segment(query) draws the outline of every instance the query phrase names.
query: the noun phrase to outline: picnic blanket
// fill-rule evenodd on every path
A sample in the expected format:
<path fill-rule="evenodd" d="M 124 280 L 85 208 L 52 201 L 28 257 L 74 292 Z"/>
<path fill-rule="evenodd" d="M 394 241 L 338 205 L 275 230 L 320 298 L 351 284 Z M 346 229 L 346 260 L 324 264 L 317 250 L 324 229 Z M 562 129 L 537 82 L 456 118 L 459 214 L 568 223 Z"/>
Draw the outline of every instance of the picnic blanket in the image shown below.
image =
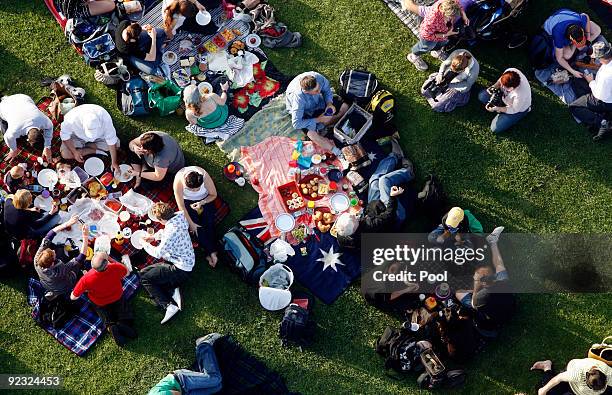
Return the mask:
<path fill-rule="evenodd" d="M 420 24 L 422 20 L 420 16 L 411 13 L 407 11 L 403 11 L 401 5 L 401 0 L 382 0 L 395 15 L 399 18 L 401 22 L 405 25 L 412 31 L 414 35 L 418 37 L 418 33 Z M 436 0 L 414 0 L 415 3 L 421 5 L 429 5 L 433 4 Z"/>
<path fill-rule="evenodd" d="M 62 345 L 77 355 L 82 356 L 91 348 L 103 332 L 105 328 L 102 321 L 97 314 L 86 296 L 81 296 L 76 302 L 79 306 L 79 313 L 75 317 L 68 321 L 64 327 L 57 330 L 49 326 L 42 328 L 56 339 Z M 44 296 L 44 289 L 38 280 L 30 277 L 28 285 L 27 300 L 29 305 L 33 307 L 32 317 L 37 318 L 39 311 L 39 300 Z M 139 285 L 138 278 L 136 274 L 131 274 L 123 279 L 123 284 L 124 296 L 129 299 L 134 295 Z"/>
<path fill-rule="evenodd" d="M 239 132 L 233 135 L 223 142 L 218 143 L 219 148 L 232 160 L 238 160 L 242 154 L 241 147 L 251 147 L 271 137 L 284 137 L 296 139 L 302 138 L 305 135 L 300 131 L 294 129 L 291 122 L 291 117 L 286 110 L 285 95 L 283 94 L 273 99 L 250 119 L 245 124 Z"/>
<path fill-rule="evenodd" d="M 342 249 L 334 237 L 328 233 L 322 233 L 315 229 L 318 239 L 311 237 L 306 241 L 296 246 L 292 246 L 295 252 L 294 256 L 289 258 L 286 263 L 292 270 L 297 281 L 325 304 L 331 304 L 345 291 L 350 284 L 360 276 L 361 268 L 360 251 Z M 262 217 L 262 212 L 257 206 L 239 222 L 251 222 Z M 261 229 L 246 229 L 253 236 L 257 236 Z M 307 255 L 303 256 L 300 251 L 301 247 L 306 247 Z M 276 230 L 274 226 L 270 226 L 270 230 Z M 338 254 L 335 260 L 333 254 Z M 323 260 L 327 256 L 327 263 Z"/>

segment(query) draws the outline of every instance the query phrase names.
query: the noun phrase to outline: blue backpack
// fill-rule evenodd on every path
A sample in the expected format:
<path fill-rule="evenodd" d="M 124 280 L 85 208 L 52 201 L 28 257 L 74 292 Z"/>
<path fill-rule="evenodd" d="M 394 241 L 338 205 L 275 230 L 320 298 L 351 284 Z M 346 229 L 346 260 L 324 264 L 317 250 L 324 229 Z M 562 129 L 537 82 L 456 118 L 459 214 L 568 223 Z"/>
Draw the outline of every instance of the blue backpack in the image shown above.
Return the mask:
<path fill-rule="evenodd" d="M 117 105 L 123 114 L 130 116 L 139 116 L 148 115 L 150 111 L 148 96 L 148 85 L 141 77 L 133 76 L 129 81 L 124 84 L 122 88 L 117 91 Z"/>

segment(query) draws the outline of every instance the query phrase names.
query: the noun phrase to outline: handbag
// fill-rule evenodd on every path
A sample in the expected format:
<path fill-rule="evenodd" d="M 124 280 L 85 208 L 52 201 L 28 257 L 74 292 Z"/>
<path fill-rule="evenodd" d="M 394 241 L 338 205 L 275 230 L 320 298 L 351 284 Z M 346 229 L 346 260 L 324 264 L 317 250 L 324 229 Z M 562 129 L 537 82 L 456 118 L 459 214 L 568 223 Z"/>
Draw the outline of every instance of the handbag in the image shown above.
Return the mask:
<path fill-rule="evenodd" d="M 182 100 L 181 95 L 182 89 L 172 81 L 167 80 L 160 84 L 154 84 L 149 90 L 149 107 L 157 109 L 162 117 L 175 112 L 180 105 Z"/>
<path fill-rule="evenodd" d="M 103 62 L 107 62 L 114 56 L 116 48 L 113 39 L 109 33 L 104 33 L 104 34 L 96 38 L 82 44 L 82 49 L 85 60 L 88 65 L 94 66 Z"/>
<path fill-rule="evenodd" d="M 596 359 L 605 363 L 609 366 L 612 366 L 612 336 L 608 336 L 604 338 L 600 344 L 593 344 L 590 348 L 588 352 L 588 357 L 591 358 Z"/>

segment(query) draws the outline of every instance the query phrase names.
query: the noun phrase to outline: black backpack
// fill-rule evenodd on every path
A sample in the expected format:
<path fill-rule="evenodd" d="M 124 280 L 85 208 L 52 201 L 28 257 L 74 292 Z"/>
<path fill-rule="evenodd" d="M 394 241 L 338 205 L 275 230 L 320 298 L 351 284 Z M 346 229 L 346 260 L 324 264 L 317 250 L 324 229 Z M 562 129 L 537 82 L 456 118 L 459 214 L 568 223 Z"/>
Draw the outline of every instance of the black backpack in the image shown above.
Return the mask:
<path fill-rule="evenodd" d="M 307 346 L 312 342 L 316 328 L 316 324 L 312 317 L 312 307 L 314 299 L 308 295 L 303 297 L 294 297 L 293 301 L 285 310 L 284 316 L 279 327 L 279 336 L 281 340 L 281 344 L 285 347 L 292 345 L 296 345 L 302 352 L 302 347 Z M 307 300 L 306 309 L 295 303 L 297 299 L 302 299 Z"/>
<path fill-rule="evenodd" d="M 364 70 L 347 69 L 340 76 L 341 95 L 350 101 L 354 101 L 358 104 L 364 106 L 369 102 L 378 86 L 378 82 L 375 75 Z"/>
<path fill-rule="evenodd" d="M 397 372 L 404 373 L 422 370 L 422 365 L 419 360 L 420 350 L 417 344 L 418 340 L 415 338 L 414 333 L 406 329 L 399 329 L 391 327 L 387 327 L 380 338 L 375 342 L 375 348 L 376 352 L 385 358 L 385 369 L 392 369 Z"/>
<path fill-rule="evenodd" d="M 543 69 L 551 65 L 554 60 L 552 56 L 552 39 L 545 31 L 541 31 L 532 38 L 529 48 L 529 57 L 530 63 L 535 70 Z"/>

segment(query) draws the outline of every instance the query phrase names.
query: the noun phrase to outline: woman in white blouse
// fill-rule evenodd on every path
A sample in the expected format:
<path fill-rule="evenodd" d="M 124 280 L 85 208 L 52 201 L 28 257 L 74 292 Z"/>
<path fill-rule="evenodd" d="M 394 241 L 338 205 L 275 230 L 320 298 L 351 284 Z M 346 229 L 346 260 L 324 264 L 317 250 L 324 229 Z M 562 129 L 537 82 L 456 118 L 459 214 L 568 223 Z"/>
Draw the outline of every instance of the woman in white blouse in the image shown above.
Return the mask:
<path fill-rule="evenodd" d="M 196 235 L 199 244 L 204 250 L 207 256 L 207 260 L 211 267 L 215 267 L 218 261 L 217 246 L 215 232 L 215 209 L 214 204 L 210 204 L 217 198 L 217 193 L 215 185 L 212 179 L 204 169 L 196 166 L 190 166 L 184 168 L 177 173 L 175 177 L 173 186 L 175 198 L 179 209 L 185 213 L 185 217 L 189 225 L 189 230 Z"/>

